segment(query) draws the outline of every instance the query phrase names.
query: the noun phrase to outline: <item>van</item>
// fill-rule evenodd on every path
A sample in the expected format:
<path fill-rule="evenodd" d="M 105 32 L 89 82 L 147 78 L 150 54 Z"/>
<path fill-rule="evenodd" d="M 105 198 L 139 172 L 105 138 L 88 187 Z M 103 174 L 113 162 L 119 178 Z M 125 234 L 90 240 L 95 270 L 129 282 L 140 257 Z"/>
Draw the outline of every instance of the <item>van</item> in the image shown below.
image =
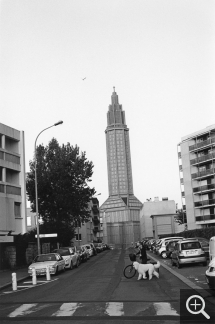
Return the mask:
<path fill-rule="evenodd" d="M 179 237 L 175 236 L 176 237 L 170 237 L 162 238 L 159 243 L 159 246 L 157 250 L 158 254 L 159 255 L 163 258 L 167 258 L 166 249 L 166 245 L 168 242 L 169 241 L 174 239 L 178 240 L 177 239 L 179 240 L 184 238 L 183 237 Z"/>

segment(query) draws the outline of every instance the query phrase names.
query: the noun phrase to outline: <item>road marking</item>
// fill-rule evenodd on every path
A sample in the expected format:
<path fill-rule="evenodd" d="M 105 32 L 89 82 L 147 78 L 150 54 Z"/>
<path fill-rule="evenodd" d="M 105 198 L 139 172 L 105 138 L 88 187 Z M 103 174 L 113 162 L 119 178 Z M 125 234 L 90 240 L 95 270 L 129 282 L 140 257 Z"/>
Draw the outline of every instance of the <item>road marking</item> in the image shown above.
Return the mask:
<path fill-rule="evenodd" d="M 72 316 L 79 307 L 81 307 L 81 303 L 65 303 L 61 305 L 60 309 L 56 312 L 51 315 L 53 316 Z"/>
<path fill-rule="evenodd" d="M 160 302 L 162 303 L 154 303 L 153 305 L 156 311 L 156 314 L 159 315 L 164 315 L 168 314 L 170 315 L 174 315 L 178 316 L 179 315 L 176 310 L 172 308 L 170 303 Z"/>
<path fill-rule="evenodd" d="M 105 304 L 107 305 L 106 306 L 105 313 L 109 315 L 110 316 L 120 316 L 124 315 L 123 307 L 123 303 L 121 302 L 109 302 Z"/>
<path fill-rule="evenodd" d="M 137 301 L 135 302 L 80 302 L 58 303 L 40 303 L 18 304 L 10 305 L 9 309 L 5 308 L 0 308 L 0 317 L 26 317 L 30 316 L 32 319 L 32 313 L 35 313 L 35 316 L 39 318 L 46 316 L 47 318 L 52 317 L 52 318 L 57 317 L 85 317 L 89 318 L 94 316 L 113 317 L 130 317 L 135 316 L 139 317 L 146 316 L 159 316 L 163 317 L 168 316 L 174 317 L 174 318 L 179 316 L 179 302 L 141 302 Z M 47 310 L 44 312 L 45 307 Z"/>
<path fill-rule="evenodd" d="M 14 311 L 7 316 L 10 317 L 24 316 L 31 313 L 33 311 L 29 310 L 31 309 L 37 305 L 36 303 L 34 304 L 24 304 L 19 307 Z"/>

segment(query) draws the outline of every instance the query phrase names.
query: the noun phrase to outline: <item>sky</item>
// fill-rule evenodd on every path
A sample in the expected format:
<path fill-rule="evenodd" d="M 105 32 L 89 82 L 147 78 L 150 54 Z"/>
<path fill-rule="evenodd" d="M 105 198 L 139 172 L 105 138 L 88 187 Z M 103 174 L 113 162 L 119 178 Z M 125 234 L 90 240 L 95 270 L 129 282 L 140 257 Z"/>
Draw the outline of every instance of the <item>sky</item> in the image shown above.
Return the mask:
<path fill-rule="evenodd" d="M 0 99 L 1 123 L 25 132 L 26 171 L 29 172 L 29 162 L 33 157 L 35 140 L 40 131 L 62 119 L 64 124 L 48 129 L 38 137 L 37 144 L 47 145 L 53 137 L 57 139 L 60 145 L 68 143 L 79 146 L 81 151 L 85 151 L 87 159 L 94 163 L 94 172 L 90 186 L 94 186 L 97 192 L 100 205 L 108 198 L 108 187 L 105 130 L 107 126 L 107 113 L 114 85 L 126 116 L 126 122 L 129 129 L 134 195 L 143 203 L 150 198 L 165 197 L 176 202 L 181 208 L 181 199 L 177 150 L 177 146 L 182 137 L 215 123 L 215 0 L 204 0 L 0 0 Z"/>

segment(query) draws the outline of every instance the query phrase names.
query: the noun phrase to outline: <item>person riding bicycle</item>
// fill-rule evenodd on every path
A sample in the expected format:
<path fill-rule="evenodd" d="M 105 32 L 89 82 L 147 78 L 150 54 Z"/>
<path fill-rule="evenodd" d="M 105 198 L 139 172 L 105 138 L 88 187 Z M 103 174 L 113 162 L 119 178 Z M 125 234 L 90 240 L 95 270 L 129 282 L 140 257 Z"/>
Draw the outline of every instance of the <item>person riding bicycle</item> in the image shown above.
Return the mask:
<path fill-rule="evenodd" d="M 147 257 L 146 248 L 144 244 L 142 243 L 144 242 L 140 242 L 138 246 L 138 250 L 140 250 L 136 253 L 136 257 L 139 253 L 140 255 L 141 263 L 143 264 L 147 264 Z"/>

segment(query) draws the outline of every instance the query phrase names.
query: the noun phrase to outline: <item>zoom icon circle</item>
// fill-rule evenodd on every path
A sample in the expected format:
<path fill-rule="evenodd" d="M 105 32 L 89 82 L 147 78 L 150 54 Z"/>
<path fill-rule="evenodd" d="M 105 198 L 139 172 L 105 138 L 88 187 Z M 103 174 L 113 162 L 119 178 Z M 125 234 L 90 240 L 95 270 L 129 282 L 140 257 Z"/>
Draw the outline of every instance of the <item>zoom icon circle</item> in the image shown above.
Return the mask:
<path fill-rule="evenodd" d="M 210 319 L 210 317 L 204 310 L 205 306 L 205 302 L 203 298 L 201 296 L 197 295 L 193 295 L 189 297 L 186 302 L 186 307 L 188 311 L 189 312 L 196 315 L 201 313 L 208 319 Z"/>

